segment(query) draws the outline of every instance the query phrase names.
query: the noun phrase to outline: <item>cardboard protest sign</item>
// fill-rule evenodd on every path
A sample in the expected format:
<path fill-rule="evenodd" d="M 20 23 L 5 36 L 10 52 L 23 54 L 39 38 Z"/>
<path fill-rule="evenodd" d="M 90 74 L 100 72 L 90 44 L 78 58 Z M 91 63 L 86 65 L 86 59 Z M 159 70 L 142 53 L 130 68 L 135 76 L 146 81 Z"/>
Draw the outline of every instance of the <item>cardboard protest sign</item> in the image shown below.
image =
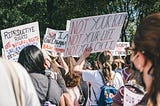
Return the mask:
<path fill-rule="evenodd" d="M 106 50 L 113 50 L 118 39 L 119 39 L 122 27 L 127 13 L 118 13 L 114 14 L 111 14 L 95 16 L 80 18 L 75 19 L 71 19 L 70 24 L 68 36 L 68 40 L 67 45 L 65 51 L 65 56 L 81 55 L 86 47 L 92 47 L 93 51 L 91 52 L 98 52 Z"/>
<path fill-rule="evenodd" d="M 17 61 L 18 59 L 19 54 L 22 49 L 28 45 L 35 45 L 40 48 L 40 40 L 39 27 L 38 22 L 35 22 L 27 24 L 14 27 L 2 30 L 1 29 L 1 34 L 3 43 L 3 47 L 5 55 L 5 58 L 10 60 Z"/>
<path fill-rule="evenodd" d="M 59 53 L 63 53 L 65 49 L 66 44 L 68 37 L 68 32 L 63 30 L 56 30 L 49 28 L 48 29 L 47 27 L 46 32 L 44 36 L 42 48 L 43 49 L 50 51 L 56 55 L 56 53 L 61 52 Z"/>
<path fill-rule="evenodd" d="M 139 101 L 140 103 L 140 101 L 143 97 L 145 95 L 140 94 L 136 94 L 131 91 L 125 87 L 124 88 L 124 106 L 135 106 Z"/>
<path fill-rule="evenodd" d="M 110 50 L 113 56 L 126 56 L 126 53 L 125 48 L 130 46 L 130 43 L 128 42 L 117 42 L 115 46 L 114 50 Z"/>

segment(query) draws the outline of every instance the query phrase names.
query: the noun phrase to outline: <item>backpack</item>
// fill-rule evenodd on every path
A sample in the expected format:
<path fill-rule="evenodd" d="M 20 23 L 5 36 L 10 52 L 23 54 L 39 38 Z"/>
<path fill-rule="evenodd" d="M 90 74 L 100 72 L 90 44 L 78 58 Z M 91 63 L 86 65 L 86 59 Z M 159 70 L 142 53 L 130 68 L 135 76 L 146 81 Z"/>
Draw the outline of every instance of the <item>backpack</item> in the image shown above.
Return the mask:
<path fill-rule="evenodd" d="M 105 83 L 105 80 L 103 74 L 99 71 L 100 74 L 102 78 L 104 84 L 101 88 L 101 91 L 99 100 L 96 102 L 98 102 L 98 106 L 111 106 L 113 101 L 112 99 L 117 92 L 117 90 L 114 86 L 110 85 L 107 83 Z M 114 76 L 113 80 L 115 78 L 115 74 Z M 94 94 L 95 96 L 95 93 L 93 89 Z"/>

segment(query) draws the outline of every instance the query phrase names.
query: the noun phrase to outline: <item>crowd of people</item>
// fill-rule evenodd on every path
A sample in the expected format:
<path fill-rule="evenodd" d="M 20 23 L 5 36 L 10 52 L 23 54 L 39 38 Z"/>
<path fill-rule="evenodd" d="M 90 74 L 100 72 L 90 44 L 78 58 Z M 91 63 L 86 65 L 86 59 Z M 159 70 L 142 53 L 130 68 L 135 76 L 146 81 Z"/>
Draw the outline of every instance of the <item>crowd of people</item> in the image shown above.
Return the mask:
<path fill-rule="evenodd" d="M 0 96 L 1 96 L 0 103 L 1 106 L 44 106 L 45 102 L 48 101 L 54 106 L 98 106 L 98 104 L 101 92 L 101 88 L 104 84 L 110 85 L 116 88 L 117 92 L 112 98 L 113 102 L 109 106 L 124 106 L 124 88 L 128 89 L 134 93 L 144 95 L 142 99 L 134 105 L 141 106 L 160 106 L 160 43 L 160 13 L 156 13 L 148 16 L 142 20 L 137 28 L 135 35 L 131 43 L 130 47 L 126 48 L 126 56 L 122 58 L 123 57 L 117 56 L 113 56 L 111 52 L 107 50 L 100 53 L 99 54 L 96 60 L 87 61 L 87 57 L 91 54 L 92 48 L 90 47 L 85 49 L 81 57 L 77 58 L 71 56 L 69 57 L 64 57 L 58 52 L 58 56 L 54 56 L 50 51 L 43 50 L 33 45 L 30 45 L 22 49 L 19 55 L 18 62 L 14 62 L 0 58 L 0 62 L 1 71 L 0 76 L 1 80 L 0 81 L 1 86 L 0 91 L 1 91 Z"/>

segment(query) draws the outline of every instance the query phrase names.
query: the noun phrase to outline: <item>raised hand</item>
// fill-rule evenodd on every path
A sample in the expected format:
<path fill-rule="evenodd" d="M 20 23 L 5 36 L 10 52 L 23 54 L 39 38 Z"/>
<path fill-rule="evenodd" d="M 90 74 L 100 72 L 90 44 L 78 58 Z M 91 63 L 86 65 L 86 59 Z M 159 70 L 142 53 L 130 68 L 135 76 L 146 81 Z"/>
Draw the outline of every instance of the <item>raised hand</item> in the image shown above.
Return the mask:
<path fill-rule="evenodd" d="M 92 48 L 90 47 L 87 48 L 86 47 L 83 53 L 83 57 L 86 58 L 89 56 L 92 50 Z"/>

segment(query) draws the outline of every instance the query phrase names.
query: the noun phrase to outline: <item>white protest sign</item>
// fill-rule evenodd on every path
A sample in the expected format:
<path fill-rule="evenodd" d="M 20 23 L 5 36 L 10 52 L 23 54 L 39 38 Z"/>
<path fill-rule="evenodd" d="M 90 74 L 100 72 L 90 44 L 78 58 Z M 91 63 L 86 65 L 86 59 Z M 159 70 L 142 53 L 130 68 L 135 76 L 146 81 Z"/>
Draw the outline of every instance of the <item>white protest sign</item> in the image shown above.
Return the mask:
<path fill-rule="evenodd" d="M 38 22 L 35 22 L 27 24 L 14 27 L 2 30 L 1 29 L 1 34 L 3 43 L 3 47 L 5 54 L 5 58 L 9 59 L 10 60 L 17 61 L 18 59 L 19 54 L 22 49 L 28 45 L 35 45 L 40 48 L 41 47 L 40 44 L 40 40 L 39 27 Z"/>
<path fill-rule="evenodd" d="M 80 56 L 83 52 L 86 47 L 92 47 L 92 53 L 95 52 L 103 51 L 107 49 L 109 50 L 113 50 L 118 39 L 119 39 L 122 27 L 127 13 L 125 12 L 126 13 L 121 13 L 111 14 L 96 16 L 87 17 L 74 19 L 71 19 L 70 24 L 68 36 L 68 40 L 67 45 L 65 51 L 65 56 L 72 56 L 76 55 Z"/>
<path fill-rule="evenodd" d="M 115 49 L 114 50 L 110 50 L 113 56 L 126 56 L 126 53 L 125 48 L 130 46 L 130 43 L 128 42 L 117 42 L 115 46 Z"/>
<path fill-rule="evenodd" d="M 69 31 L 70 24 L 70 20 L 67 20 L 66 29 L 66 31 Z"/>
<path fill-rule="evenodd" d="M 59 52 L 62 53 L 64 52 L 66 44 L 68 37 L 68 32 L 63 30 L 56 30 L 49 28 L 47 28 L 46 31 L 45 36 L 44 34 L 42 49 L 44 49 L 50 51 L 55 54 Z"/>
<path fill-rule="evenodd" d="M 136 94 L 131 91 L 125 87 L 124 88 L 124 106 L 135 106 L 139 101 L 140 103 L 140 101 L 143 97 L 145 95 L 137 94 Z"/>

